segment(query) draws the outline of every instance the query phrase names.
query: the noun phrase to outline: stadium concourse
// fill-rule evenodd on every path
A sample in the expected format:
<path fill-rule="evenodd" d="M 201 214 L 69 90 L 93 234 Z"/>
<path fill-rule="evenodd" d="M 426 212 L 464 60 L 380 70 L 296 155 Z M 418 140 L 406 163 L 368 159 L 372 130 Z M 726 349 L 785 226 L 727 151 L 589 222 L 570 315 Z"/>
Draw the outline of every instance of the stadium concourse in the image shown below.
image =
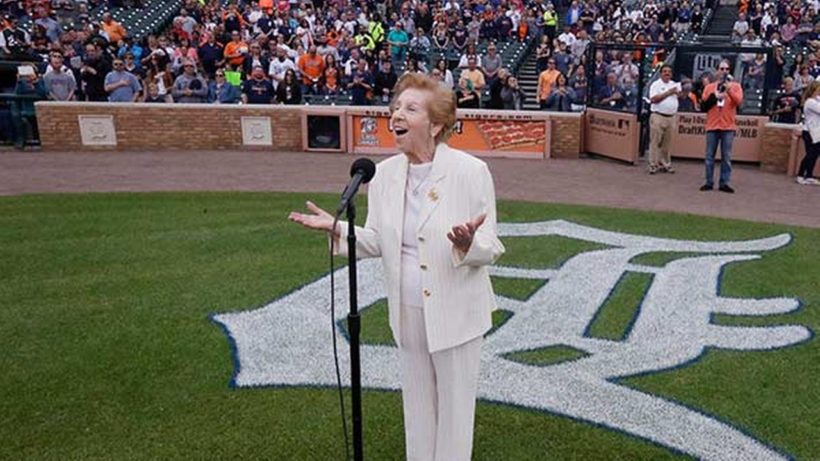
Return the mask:
<path fill-rule="evenodd" d="M 213 152 L 90 153 L 73 152 L 40 154 L 3 153 L 0 157 L 0 195 L 55 193 L 162 191 L 271 191 L 339 193 L 348 179 L 348 169 L 353 156 L 315 153 Z M 799 187 L 787 176 L 762 172 L 753 167 L 739 166 L 735 172 L 739 192 L 733 195 L 697 192 L 703 170 L 701 162 L 679 162 L 677 175 L 648 176 L 640 169 L 612 161 L 591 159 L 550 161 L 492 158 L 487 160 L 494 175 L 498 195 L 500 199 L 588 205 L 683 213 L 820 228 L 820 207 L 805 205 L 817 201 L 819 189 L 811 187 Z"/>

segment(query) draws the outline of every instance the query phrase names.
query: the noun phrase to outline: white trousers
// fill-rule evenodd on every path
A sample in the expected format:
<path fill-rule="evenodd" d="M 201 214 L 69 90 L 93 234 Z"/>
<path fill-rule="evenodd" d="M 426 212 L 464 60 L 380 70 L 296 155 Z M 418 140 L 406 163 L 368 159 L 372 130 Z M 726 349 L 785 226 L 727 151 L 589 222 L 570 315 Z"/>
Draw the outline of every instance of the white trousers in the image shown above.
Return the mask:
<path fill-rule="evenodd" d="M 479 337 L 456 347 L 429 354 L 423 308 L 401 305 L 401 345 L 399 349 L 407 461 L 469 461 L 471 457 L 478 376 L 483 336 Z"/>

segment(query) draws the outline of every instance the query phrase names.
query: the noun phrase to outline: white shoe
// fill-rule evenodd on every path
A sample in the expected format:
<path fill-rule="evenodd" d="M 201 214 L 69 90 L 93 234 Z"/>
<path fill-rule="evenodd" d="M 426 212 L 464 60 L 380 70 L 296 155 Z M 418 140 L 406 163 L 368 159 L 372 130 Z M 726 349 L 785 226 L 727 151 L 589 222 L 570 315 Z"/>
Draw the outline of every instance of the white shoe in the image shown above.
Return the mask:
<path fill-rule="evenodd" d="M 813 185 L 820 185 L 820 180 L 818 180 L 814 178 L 805 178 L 804 180 L 804 184 Z"/>
<path fill-rule="evenodd" d="M 797 176 L 796 178 L 796 182 L 801 185 L 807 185 L 806 179 L 801 176 Z"/>

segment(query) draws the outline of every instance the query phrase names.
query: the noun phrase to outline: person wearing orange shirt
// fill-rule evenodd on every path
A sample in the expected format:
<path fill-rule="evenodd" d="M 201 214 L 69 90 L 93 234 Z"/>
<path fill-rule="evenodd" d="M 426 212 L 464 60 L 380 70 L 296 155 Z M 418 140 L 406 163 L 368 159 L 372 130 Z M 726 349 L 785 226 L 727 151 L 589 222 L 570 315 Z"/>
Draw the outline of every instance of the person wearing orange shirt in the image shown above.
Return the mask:
<path fill-rule="evenodd" d="M 107 12 L 103 14 L 100 26 L 108 37 L 109 42 L 116 44 L 127 35 L 126 29 L 119 23 L 113 20 L 112 15 Z"/>
<path fill-rule="evenodd" d="M 317 54 L 317 49 L 315 45 L 311 45 L 307 53 L 299 57 L 297 64 L 299 70 L 302 77 L 303 93 L 318 94 L 319 87 L 319 83 L 323 75 L 325 68 L 325 62 L 323 58 Z"/>
<path fill-rule="evenodd" d="M 539 76 L 537 91 L 537 96 L 541 109 L 545 109 L 547 100 L 552 90 L 552 88 L 561 72 L 556 69 L 556 61 L 551 58 L 548 61 L 548 67 Z"/>
<path fill-rule="evenodd" d="M 233 31 L 231 35 L 232 39 L 224 48 L 224 57 L 228 64 L 232 66 L 235 69 L 241 69 L 244 63 L 245 57 L 249 50 L 249 45 L 241 39 L 241 35 L 239 31 Z"/>
<path fill-rule="evenodd" d="M 718 66 L 715 81 L 707 85 L 704 90 L 702 108 L 706 113 L 706 139 L 705 168 L 706 182 L 699 190 L 708 191 L 714 189 L 714 161 L 718 143 L 721 143 L 721 163 L 719 185 L 719 190 L 728 193 L 734 193 L 734 189 L 730 186 L 732 145 L 737 127 L 736 122 L 737 109 L 743 102 L 743 92 L 740 84 L 732 80 L 730 72 L 730 61 L 722 60 Z"/>

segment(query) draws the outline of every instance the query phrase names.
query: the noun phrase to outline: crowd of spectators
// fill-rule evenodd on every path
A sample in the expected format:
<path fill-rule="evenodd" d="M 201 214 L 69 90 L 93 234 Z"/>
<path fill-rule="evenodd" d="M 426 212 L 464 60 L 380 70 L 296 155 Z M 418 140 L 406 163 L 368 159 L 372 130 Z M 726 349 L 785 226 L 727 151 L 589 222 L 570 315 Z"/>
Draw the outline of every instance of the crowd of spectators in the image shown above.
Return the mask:
<path fill-rule="evenodd" d="M 657 67 L 667 56 L 663 43 L 673 43 L 689 32 L 700 30 L 711 0 L 648 0 L 630 3 L 617 0 L 555 0 L 567 10 L 559 16 L 553 3 L 543 0 L 440 0 L 436 2 L 375 0 L 352 2 L 341 0 L 271 0 L 231 2 L 188 0 L 164 34 L 136 39 L 107 12 L 99 22 L 90 20 L 89 12 L 98 7 L 142 7 L 142 0 L 30 0 L 3 2 L 4 27 L 0 34 L 0 53 L 5 59 L 30 63 L 35 72 L 20 76 L 19 91 L 31 91 L 56 100 L 302 104 L 306 95 L 346 96 L 353 105 L 388 103 L 397 79 L 406 72 L 427 72 L 455 92 L 460 107 L 519 108 L 529 99 L 544 109 L 560 111 L 582 110 L 587 102 L 614 109 L 633 110 L 640 100 L 637 87 L 640 66 L 647 60 Z M 815 26 L 815 3 L 798 0 L 773 2 L 740 1 L 731 39 L 742 46 L 773 46 L 774 64 L 766 76 L 766 56 L 760 53 L 742 53 L 740 69 L 745 90 L 780 89 L 771 109 L 774 119 L 788 121 L 796 116 L 797 94 L 820 74 L 820 57 L 814 52 L 820 44 L 820 24 Z M 495 44 L 507 41 L 534 42 L 538 85 L 533 95 L 522 90 L 517 76 L 508 70 L 516 63 L 503 62 Z M 706 76 L 681 77 L 683 104 L 698 109 L 698 93 Z M 587 46 L 593 41 L 620 44 L 651 45 L 643 50 L 598 51 L 588 64 Z M 790 45 L 808 49 L 788 59 Z M 31 29 L 19 26 L 22 19 Z"/>
<path fill-rule="evenodd" d="M 350 2 L 344 0 L 308 1 L 280 0 L 240 1 L 223 6 L 219 1 L 188 0 L 164 34 L 137 40 L 107 12 L 99 23 L 89 20 L 88 12 L 100 4 L 100 0 L 31 0 L 27 2 L 5 2 L 6 25 L 0 36 L 0 51 L 8 59 L 31 62 L 37 72 L 23 81 L 37 81 L 37 73 L 56 74 L 43 79 L 43 93 L 54 99 L 166 102 L 273 103 L 301 104 L 305 95 L 347 96 L 353 104 L 381 104 L 388 101 L 397 79 L 405 72 L 427 72 L 455 91 L 460 107 L 518 108 L 528 99 L 538 101 L 545 110 L 577 110 L 583 107 L 587 84 L 584 72 L 586 46 L 593 40 L 620 43 L 670 43 L 690 29 L 700 27 L 705 6 L 699 0 L 645 1 L 630 9 L 617 0 L 566 0 L 567 13 L 560 18 L 553 4 L 543 0 L 440 0 L 436 2 L 373 0 Z M 604 67 L 596 68 L 595 97 L 617 108 L 634 106 L 636 100 L 632 90 L 636 82 L 630 53 L 620 53 Z M 536 94 L 526 94 L 495 46 L 506 41 L 537 42 L 539 84 Z M 109 0 L 107 6 L 141 7 L 140 0 Z M 17 24 L 19 17 L 33 21 L 31 35 Z M 608 84 L 614 72 L 615 85 Z"/>

